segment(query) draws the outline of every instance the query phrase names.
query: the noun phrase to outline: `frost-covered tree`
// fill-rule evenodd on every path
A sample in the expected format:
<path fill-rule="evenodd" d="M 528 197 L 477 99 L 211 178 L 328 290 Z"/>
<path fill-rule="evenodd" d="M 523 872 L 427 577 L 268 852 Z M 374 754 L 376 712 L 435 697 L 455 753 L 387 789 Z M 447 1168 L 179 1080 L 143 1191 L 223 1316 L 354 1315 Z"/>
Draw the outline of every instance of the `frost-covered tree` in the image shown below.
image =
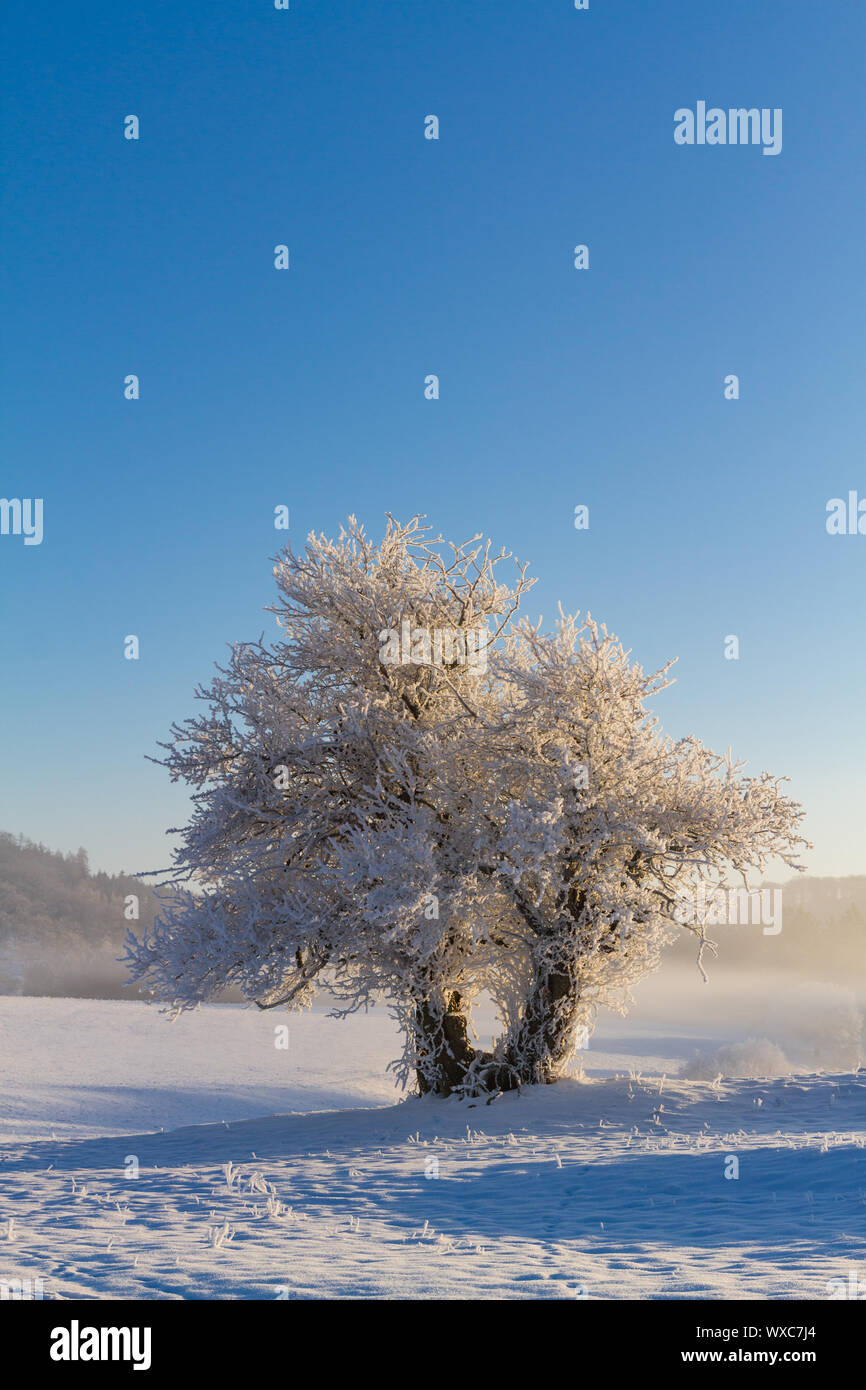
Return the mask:
<path fill-rule="evenodd" d="M 466 726 L 493 716 L 498 698 L 485 650 L 506 628 L 529 581 L 520 567 L 510 588 L 494 572 L 505 554 L 494 555 L 479 539 L 446 547 L 415 519 L 405 526 L 390 520 L 382 543 L 373 545 L 352 517 L 336 542 L 312 535 L 300 557 L 287 550 L 276 564 L 278 641 L 237 644 L 211 684 L 196 691 L 208 712 L 174 727 L 163 760 L 173 778 L 193 787 L 194 812 L 174 856 L 172 900 L 150 934 L 127 945 L 131 975 L 177 1009 L 192 1007 L 232 984 L 261 1007 L 303 1007 L 325 983 L 351 1012 L 380 997 L 389 1001 L 407 1040 L 400 1071 L 415 1070 L 420 1090 L 444 1093 L 458 1086 L 473 1058 L 465 1024 L 471 1000 L 489 974 L 490 947 L 483 928 L 492 894 L 478 873 L 471 807 L 478 773 L 470 763 L 478 744 L 465 738 Z"/>
<path fill-rule="evenodd" d="M 171 898 L 151 932 L 127 946 L 131 974 L 179 1011 L 234 985 L 262 1008 L 304 1006 L 325 986 L 347 1013 L 384 998 L 401 1024 L 406 1046 L 397 1070 L 415 1074 L 419 1091 L 446 1094 L 557 1079 L 600 1004 L 621 1008 L 633 983 L 657 964 L 662 945 L 677 925 L 677 896 L 689 885 L 764 866 L 772 855 L 795 867 L 801 810 L 766 772 L 753 779 L 691 738 L 674 741 L 662 735 L 645 702 L 667 684 L 667 668 L 647 678 L 614 638 L 587 619 L 563 618 L 552 635 L 514 615 L 530 582 L 520 566 L 512 586 L 499 582 L 488 542 L 446 546 L 415 519 L 404 527 L 390 519 L 382 542 L 375 546 L 352 518 L 335 543 L 312 535 L 302 556 L 286 551 L 276 565 L 278 639 L 237 645 L 210 685 L 197 691 L 208 712 L 174 727 L 164 760 L 172 777 L 192 786 L 194 811 L 175 852 Z M 504 1030 L 490 1053 L 478 1054 L 468 1041 L 471 1003 L 485 989 L 498 1004 Z M 686 925 L 704 945 L 703 923 Z"/>
<path fill-rule="evenodd" d="M 669 664 L 648 677 L 613 636 L 590 620 L 563 616 L 551 635 L 523 620 L 516 625 L 497 664 L 505 696 L 486 774 L 482 815 L 489 831 L 483 870 L 509 899 L 510 911 L 499 921 L 498 934 L 508 966 L 495 975 L 500 1008 L 507 1026 L 492 1055 L 476 1060 L 474 1071 L 499 1087 L 555 1080 L 574 1052 L 579 1029 L 591 1030 L 600 1003 L 622 1011 L 632 984 L 658 965 L 660 950 L 674 931 L 686 929 L 697 936 L 699 962 L 707 939 L 700 913 L 689 923 L 680 911 L 684 895 L 734 874 L 764 869 L 773 856 L 798 869 L 796 854 L 808 845 L 796 834 L 803 810 L 782 791 L 782 778 L 742 776 L 742 764 L 709 751 L 693 736 L 674 741 L 662 735 L 645 702 L 668 685 Z"/>

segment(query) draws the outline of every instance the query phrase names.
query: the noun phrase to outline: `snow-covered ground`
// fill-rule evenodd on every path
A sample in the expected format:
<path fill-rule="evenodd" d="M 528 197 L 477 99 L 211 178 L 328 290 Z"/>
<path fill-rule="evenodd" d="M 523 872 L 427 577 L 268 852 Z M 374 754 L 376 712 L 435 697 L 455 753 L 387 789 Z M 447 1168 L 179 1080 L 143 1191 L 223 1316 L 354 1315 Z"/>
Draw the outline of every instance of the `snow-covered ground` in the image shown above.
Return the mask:
<path fill-rule="evenodd" d="M 497 1297 L 562 1298 L 828 1298 L 828 1280 L 866 1279 L 866 1071 L 857 1071 L 861 1001 L 843 989 L 781 981 L 772 989 L 722 979 L 706 987 L 669 969 L 644 984 L 629 1020 L 606 1016 L 579 1061 L 585 1078 L 481 1103 L 404 1099 L 384 1067 L 398 1049 L 393 1025 L 384 1013 L 333 1021 L 321 1011 L 290 1017 L 215 1005 L 172 1022 L 142 1003 L 0 997 L 0 1280 L 42 1278 L 46 1296 L 65 1298 Z M 288 1024 L 289 1047 L 276 1047 L 275 1028 Z"/>

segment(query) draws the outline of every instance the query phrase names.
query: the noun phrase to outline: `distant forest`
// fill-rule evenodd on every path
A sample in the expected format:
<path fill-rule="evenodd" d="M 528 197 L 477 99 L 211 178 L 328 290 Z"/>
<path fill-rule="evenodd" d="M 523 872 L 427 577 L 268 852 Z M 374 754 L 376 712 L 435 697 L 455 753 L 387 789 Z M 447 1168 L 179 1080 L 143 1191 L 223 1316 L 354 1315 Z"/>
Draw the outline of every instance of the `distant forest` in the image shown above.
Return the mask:
<path fill-rule="evenodd" d="M 0 993 L 101 998 L 136 998 L 139 992 L 124 987 L 125 972 L 117 957 L 121 956 L 126 930 L 151 926 L 158 905 L 152 888 L 125 874 L 90 873 L 86 850 L 64 855 L 21 837 L 0 831 Z M 138 899 L 139 920 L 126 920 L 124 913 L 132 896 Z"/>
<path fill-rule="evenodd" d="M 0 831 L 0 994 L 109 998 L 138 998 L 138 992 L 126 985 L 124 968 L 120 962 L 127 928 L 138 934 L 152 923 L 159 904 L 152 888 L 132 876 L 90 872 L 86 850 L 64 855 L 21 837 Z M 809 979 L 862 988 L 866 977 L 866 875 L 841 878 L 798 877 L 783 885 L 783 931 L 777 936 L 764 936 L 760 925 L 712 927 L 708 933 L 719 945 L 718 959 L 708 958 L 711 972 L 734 969 L 756 973 L 787 970 Z M 695 956 L 695 940 L 683 931 L 668 951 L 669 959 L 690 960 Z M 123 914 L 132 895 L 138 898 L 138 920 L 128 920 Z"/>
<path fill-rule="evenodd" d="M 782 884 L 765 882 L 763 888 L 782 888 L 782 931 L 777 935 L 764 935 L 760 925 L 721 925 L 707 927 L 707 935 L 718 944 L 718 958 L 707 955 L 711 968 L 756 971 L 791 970 L 810 979 L 863 988 L 866 983 L 866 876 L 822 877 L 799 875 Z M 683 933 L 667 951 L 682 960 L 695 954 L 694 940 Z"/>

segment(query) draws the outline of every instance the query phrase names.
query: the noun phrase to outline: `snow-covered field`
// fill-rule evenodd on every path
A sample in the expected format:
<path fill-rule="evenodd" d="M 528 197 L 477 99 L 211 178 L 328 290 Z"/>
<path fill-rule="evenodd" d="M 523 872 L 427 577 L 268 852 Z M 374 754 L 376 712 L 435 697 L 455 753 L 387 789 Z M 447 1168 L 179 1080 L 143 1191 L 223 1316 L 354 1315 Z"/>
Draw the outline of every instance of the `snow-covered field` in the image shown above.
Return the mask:
<path fill-rule="evenodd" d="M 292 1018 L 215 1005 L 172 1022 L 142 1003 L 0 997 L 0 1281 L 42 1278 L 46 1298 L 484 1297 L 489 1298 L 827 1298 L 829 1280 L 866 1279 L 866 1071 L 858 1071 L 862 1000 L 831 986 L 714 983 L 709 989 L 664 971 L 643 986 L 629 1020 L 607 1016 L 580 1059 L 584 1079 L 479 1103 L 403 1098 L 384 1066 L 398 1051 L 393 1025 L 383 1013 L 335 1021 L 319 1011 Z M 289 1047 L 275 1047 L 275 1028 L 288 1023 Z"/>

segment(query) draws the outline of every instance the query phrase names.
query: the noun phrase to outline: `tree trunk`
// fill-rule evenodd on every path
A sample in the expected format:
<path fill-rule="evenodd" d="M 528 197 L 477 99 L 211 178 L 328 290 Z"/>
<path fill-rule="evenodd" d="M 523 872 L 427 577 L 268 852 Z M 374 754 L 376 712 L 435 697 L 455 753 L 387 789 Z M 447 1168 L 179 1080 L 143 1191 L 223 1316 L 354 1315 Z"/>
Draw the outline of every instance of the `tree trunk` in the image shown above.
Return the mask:
<path fill-rule="evenodd" d="M 463 1012 L 463 1000 L 457 991 L 446 991 L 437 996 L 425 996 L 416 1002 L 415 1021 L 418 1039 L 416 1076 L 421 1094 L 448 1095 L 459 1088 L 476 1054 L 468 1041 L 467 1020 Z"/>
<path fill-rule="evenodd" d="M 560 960 L 552 967 L 549 962 L 539 969 L 531 983 L 522 1017 L 489 1067 L 482 1073 L 485 1086 L 489 1089 L 510 1090 L 525 1084 L 548 1084 L 556 1081 L 573 1050 L 575 1032 L 579 1021 L 579 991 L 573 961 Z"/>

